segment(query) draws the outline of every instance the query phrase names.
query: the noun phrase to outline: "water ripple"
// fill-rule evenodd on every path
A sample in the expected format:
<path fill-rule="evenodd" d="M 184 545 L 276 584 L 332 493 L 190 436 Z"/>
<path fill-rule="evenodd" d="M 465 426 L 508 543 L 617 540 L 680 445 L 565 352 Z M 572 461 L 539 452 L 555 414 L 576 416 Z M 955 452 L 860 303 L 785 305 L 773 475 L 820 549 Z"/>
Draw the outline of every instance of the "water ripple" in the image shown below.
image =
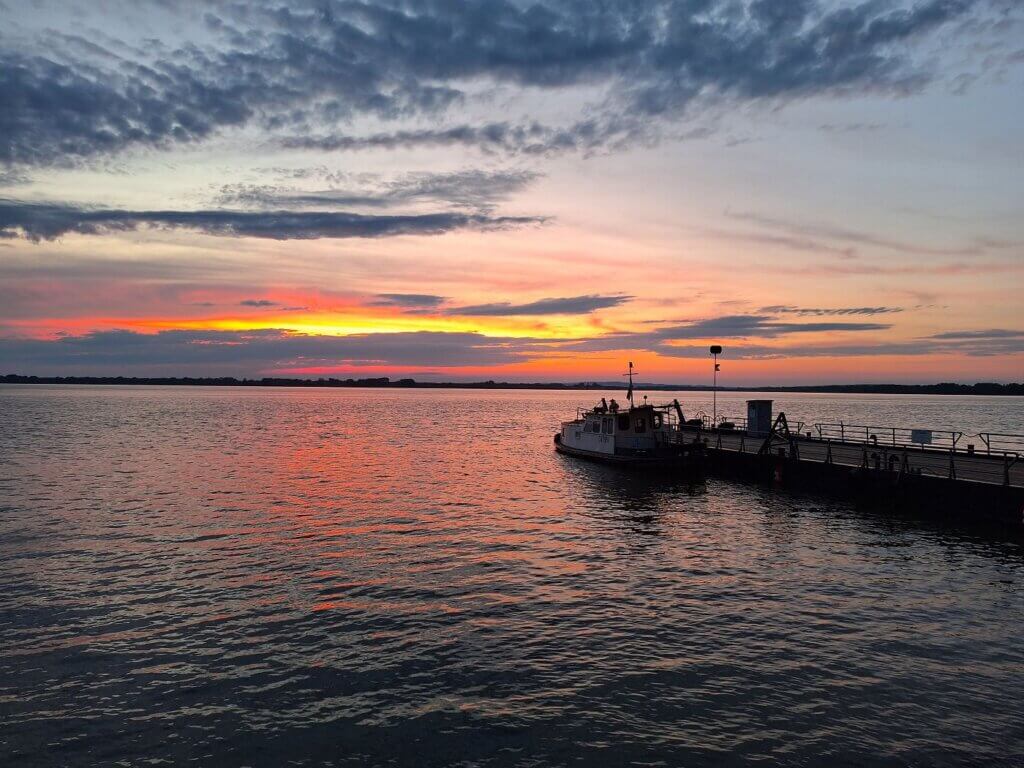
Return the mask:
<path fill-rule="evenodd" d="M 249 390 L 0 387 L 0 747 L 3 765 L 140 764 L 508 766 L 589 764 L 626 765 L 1017 765 L 1024 764 L 1024 647 L 1018 642 L 1024 610 L 1024 553 L 1019 542 L 866 513 L 835 502 L 713 480 L 696 489 L 567 460 L 551 451 L 550 431 L 580 401 L 579 393 Z"/>

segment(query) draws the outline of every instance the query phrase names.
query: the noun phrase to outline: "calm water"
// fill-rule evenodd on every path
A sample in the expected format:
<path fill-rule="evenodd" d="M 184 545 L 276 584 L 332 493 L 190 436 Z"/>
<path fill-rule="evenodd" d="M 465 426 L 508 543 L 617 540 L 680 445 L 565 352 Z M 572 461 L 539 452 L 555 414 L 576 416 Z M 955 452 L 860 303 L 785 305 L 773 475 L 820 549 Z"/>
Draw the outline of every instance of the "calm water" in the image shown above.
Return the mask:
<path fill-rule="evenodd" d="M 0 765 L 517 765 L 1021 765 L 1024 761 L 1024 551 L 1019 541 L 857 511 L 840 503 L 714 480 L 698 492 L 567 459 L 552 452 L 551 435 L 560 419 L 596 398 L 590 393 L 221 389 L 6 387 L 0 398 Z M 793 417 L 1024 431 L 1021 400 L 977 398 L 777 397 Z"/>

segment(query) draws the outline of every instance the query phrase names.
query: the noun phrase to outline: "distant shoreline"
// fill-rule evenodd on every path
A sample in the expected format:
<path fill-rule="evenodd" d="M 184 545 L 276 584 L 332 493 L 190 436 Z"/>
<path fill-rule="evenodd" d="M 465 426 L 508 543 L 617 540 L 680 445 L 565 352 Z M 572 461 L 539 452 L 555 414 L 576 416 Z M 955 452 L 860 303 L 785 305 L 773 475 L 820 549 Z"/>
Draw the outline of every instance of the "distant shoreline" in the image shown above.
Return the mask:
<path fill-rule="evenodd" d="M 0 384 L 140 385 L 163 386 L 230 386 L 328 388 L 366 388 L 477 389 L 596 391 L 623 389 L 623 384 L 609 382 L 549 383 L 541 382 L 528 383 L 485 381 L 479 382 L 423 382 L 407 378 L 396 380 L 384 377 L 360 379 L 340 379 L 332 378 L 310 379 L 282 378 L 239 379 L 232 377 L 46 377 L 9 374 L 0 377 Z M 979 382 L 974 384 L 941 383 L 937 384 L 851 384 L 739 387 L 717 387 L 720 392 L 758 392 L 848 394 L 912 394 L 1024 396 L 1024 383 L 999 384 Z M 712 391 L 707 385 L 637 383 L 635 388 L 647 391 Z"/>

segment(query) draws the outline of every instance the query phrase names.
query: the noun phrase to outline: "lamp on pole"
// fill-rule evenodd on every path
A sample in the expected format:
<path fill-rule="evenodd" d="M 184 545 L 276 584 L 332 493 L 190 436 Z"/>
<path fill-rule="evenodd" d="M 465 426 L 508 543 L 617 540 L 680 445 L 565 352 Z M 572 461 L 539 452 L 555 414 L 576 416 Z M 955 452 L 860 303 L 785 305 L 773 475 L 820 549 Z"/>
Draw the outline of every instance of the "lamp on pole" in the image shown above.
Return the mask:
<path fill-rule="evenodd" d="M 714 361 L 713 368 L 713 415 L 712 426 L 717 428 L 717 372 L 721 369 L 717 361 L 717 356 L 722 353 L 722 346 L 713 344 L 710 348 L 710 353 L 713 357 Z"/>

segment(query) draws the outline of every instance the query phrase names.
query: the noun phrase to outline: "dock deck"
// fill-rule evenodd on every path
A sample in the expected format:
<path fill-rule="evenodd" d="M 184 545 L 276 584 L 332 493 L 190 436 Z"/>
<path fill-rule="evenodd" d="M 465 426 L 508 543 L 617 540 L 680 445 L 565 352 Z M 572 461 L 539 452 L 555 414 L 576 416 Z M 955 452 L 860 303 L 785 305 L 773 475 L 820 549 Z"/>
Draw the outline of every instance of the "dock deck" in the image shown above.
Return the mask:
<path fill-rule="evenodd" d="M 876 444 L 869 442 L 835 440 L 794 434 L 784 438 L 780 435 L 770 442 L 770 455 L 778 455 L 779 449 L 788 458 L 808 463 L 829 464 L 855 469 L 867 469 L 895 473 L 912 473 L 927 477 L 950 479 L 963 482 L 1024 488 L 1024 460 L 1013 451 L 1001 451 L 993 455 L 959 449 L 923 448 L 914 446 Z M 743 431 L 685 428 L 680 431 L 689 438 L 704 441 L 709 451 L 753 455 L 764 452 L 766 436 L 752 436 Z"/>
<path fill-rule="evenodd" d="M 751 434 L 745 420 L 736 420 L 730 428 L 712 427 L 707 418 L 679 424 L 676 440 L 701 443 L 705 446 L 706 471 L 796 488 L 803 487 L 839 494 L 843 498 L 899 510 L 910 510 L 969 523 L 986 522 L 1024 526 L 1024 435 L 980 433 L 967 437 L 960 432 L 830 424 L 797 425 L 791 430 L 784 413 L 777 414 L 768 431 Z"/>

